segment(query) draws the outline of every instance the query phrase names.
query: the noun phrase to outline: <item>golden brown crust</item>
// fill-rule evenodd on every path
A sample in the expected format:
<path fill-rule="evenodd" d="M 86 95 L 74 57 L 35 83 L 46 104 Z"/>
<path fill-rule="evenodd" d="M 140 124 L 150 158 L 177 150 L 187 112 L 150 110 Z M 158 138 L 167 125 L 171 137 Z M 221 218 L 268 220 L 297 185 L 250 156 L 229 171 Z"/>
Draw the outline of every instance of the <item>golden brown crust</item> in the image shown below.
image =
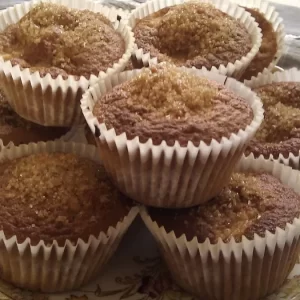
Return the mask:
<path fill-rule="evenodd" d="M 247 155 L 252 152 L 256 156 L 262 155 L 267 158 L 272 154 L 276 159 L 281 153 L 284 157 L 288 157 L 291 152 L 295 155 L 299 155 L 300 145 L 300 82 L 280 82 L 278 83 L 271 83 L 255 89 L 254 90 L 262 100 L 265 111 L 265 116 L 262 124 L 256 134 L 254 139 L 250 143 L 246 150 Z"/>
<path fill-rule="evenodd" d="M 18 64 L 23 68 L 30 68 L 32 72 L 39 71 L 42 77 L 50 73 L 53 78 L 61 74 L 64 78 L 68 75 L 83 76 L 89 78 L 91 74 L 97 75 L 101 71 L 105 71 L 121 58 L 125 51 L 125 42 L 119 33 L 115 31 L 109 20 L 99 13 L 95 13 L 91 11 L 70 9 L 60 5 L 48 3 L 41 3 L 36 6 L 17 23 L 8 26 L 0 35 L 0 54 L 7 60 L 11 60 L 13 64 Z"/>
<path fill-rule="evenodd" d="M 220 237 L 224 242 L 228 242 L 233 236 L 236 241 L 241 241 L 243 235 L 252 240 L 255 234 L 264 237 L 266 229 L 274 234 L 277 227 L 284 229 L 287 223 L 292 223 L 295 218 L 299 217 L 300 211 L 300 196 L 294 192 L 291 188 L 285 186 L 276 178 L 268 174 L 236 173 L 232 175 L 229 185 L 223 189 L 219 196 L 216 197 L 206 204 L 195 208 L 176 210 L 168 210 L 149 208 L 149 213 L 152 219 L 157 222 L 159 226 L 164 226 L 167 232 L 174 231 L 178 238 L 184 233 L 189 241 L 197 236 L 199 242 L 204 242 L 208 237 L 212 243 L 216 243 Z"/>
<path fill-rule="evenodd" d="M 277 50 L 277 40 L 276 33 L 274 32 L 272 24 L 265 18 L 265 16 L 256 9 L 244 8 L 247 11 L 254 17 L 259 26 L 262 30 L 262 34 L 263 34 L 261 47 L 255 57 L 250 64 L 243 75 L 241 81 L 247 79 L 251 79 L 252 76 L 257 76 L 258 73 L 261 72 L 271 64 L 275 57 Z"/>
<path fill-rule="evenodd" d="M 251 50 L 252 45 L 251 38 L 245 27 L 235 19 L 217 9 L 213 6 L 209 4 L 197 3 L 187 3 L 165 8 L 138 21 L 134 29 L 137 46 L 146 52 L 150 52 L 152 57 L 157 57 L 159 61 L 166 61 L 174 63 L 179 66 L 183 66 L 200 68 L 205 67 L 209 69 L 215 66 L 217 67 L 222 64 L 226 65 L 230 62 L 233 63 L 237 60 L 239 60 Z"/>
<path fill-rule="evenodd" d="M 80 238 L 86 242 L 91 234 L 98 238 L 101 231 L 106 232 L 110 226 L 115 227 L 118 221 L 122 221 L 129 211 L 129 202 L 110 183 L 102 167 L 90 160 L 81 158 L 73 154 L 54 153 L 50 154 L 38 154 L 2 163 L 0 167 L 0 229 L 4 231 L 7 238 L 16 235 L 20 243 L 28 237 L 31 238 L 32 244 L 37 244 L 41 239 L 50 244 L 54 239 L 58 241 L 59 245 L 63 245 L 67 239 L 75 242 Z"/>
<path fill-rule="evenodd" d="M 213 138 L 220 142 L 222 137 L 229 137 L 232 133 L 236 133 L 250 124 L 253 118 L 253 113 L 251 108 L 245 101 L 217 83 L 188 73 L 175 67 L 166 65 L 144 70 L 139 76 L 118 86 L 103 96 L 97 102 L 93 111 L 100 123 L 105 123 L 108 128 L 114 128 L 117 134 L 126 133 L 128 139 L 139 137 L 140 142 L 145 142 L 151 138 L 156 146 L 165 140 L 168 145 L 172 145 L 177 141 L 184 147 L 190 141 L 197 145 L 202 141 L 210 143 Z"/>
<path fill-rule="evenodd" d="M 6 146 L 9 142 L 13 142 L 15 145 L 26 144 L 32 142 L 46 141 L 58 139 L 67 133 L 71 129 L 64 127 L 47 127 L 36 124 L 26 120 L 22 118 L 16 113 L 14 111 L 9 104 L 2 92 L 0 90 L 0 138 Z"/>

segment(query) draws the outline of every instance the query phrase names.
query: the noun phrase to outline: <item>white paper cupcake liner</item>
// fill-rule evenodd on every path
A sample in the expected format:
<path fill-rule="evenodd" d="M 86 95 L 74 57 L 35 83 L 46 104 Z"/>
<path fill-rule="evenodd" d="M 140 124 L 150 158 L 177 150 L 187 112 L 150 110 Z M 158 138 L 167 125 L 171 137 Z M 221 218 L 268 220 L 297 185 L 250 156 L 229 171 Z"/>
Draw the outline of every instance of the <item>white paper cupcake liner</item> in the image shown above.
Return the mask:
<path fill-rule="evenodd" d="M 276 34 L 277 46 L 277 51 L 272 62 L 270 64 L 266 69 L 267 69 L 272 71 L 285 51 L 285 30 L 283 20 L 280 16 L 275 7 L 267 1 L 261 0 L 231 0 L 232 2 L 244 7 L 258 9 L 272 25 L 273 29 Z"/>
<path fill-rule="evenodd" d="M 156 57 L 151 57 L 150 53 L 145 53 L 142 48 L 138 49 L 135 45 L 135 49 L 132 54 L 131 57 L 132 64 L 134 69 L 140 69 L 144 67 L 147 67 L 152 66 L 158 64 L 158 61 Z"/>
<path fill-rule="evenodd" d="M 261 86 L 275 82 L 300 82 L 300 71 L 296 68 L 292 68 L 292 69 L 280 72 L 271 73 L 268 69 L 261 73 L 256 77 L 254 77 L 250 80 L 245 80 L 244 84 L 251 88 L 257 88 Z M 264 157 L 273 161 L 278 161 L 285 164 L 290 166 L 296 169 L 300 169 L 299 159 L 300 155 L 300 148 L 298 155 L 291 153 L 287 157 L 282 154 L 275 158 L 272 154 L 268 157 Z M 252 153 L 252 157 L 254 157 Z"/>
<path fill-rule="evenodd" d="M 5 232 L 0 231 L 0 260 L 1 278 L 19 287 L 46 292 L 56 292 L 76 289 L 97 275 L 102 268 L 114 253 L 126 231 L 138 214 L 138 208 L 134 207 L 130 211 L 127 216 L 114 227 L 110 226 L 107 232 L 100 232 L 98 237 L 91 235 L 87 243 L 80 239 L 75 244 L 68 240 L 66 241 L 65 246 L 59 246 L 56 241 L 50 244 L 45 244 L 42 240 L 34 247 L 28 237 L 22 244 L 17 242 L 16 236 L 9 238 L 5 238 Z M 75 153 L 83 157 L 99 162 L 99 154 L 96 147 L 89 145 L 57 141 L 52 142 L 22 145 L 18 147 L 13 146 L 9 149 L 4 149 L 0 154 L 0 161 L 15 159 L 21 157 L 37 153 L 48 152 L 56 152 Z"/>
<path fill-rule="evenodd" d="M 214 140 L 208 145 L 202 142 L 196 147 L 190 141 L 187 147 L 181 147 L 177 141 L 174 146 L 168 146 L 165 141 L 158 145 L 154 145 L 151 138 L 145 143 L 141 143 L 138 137 L 128 141 L 125 132 L 117 136 L 114 129 L 107 130 L 105 124 L 100 124 L 92 112 L 95 104 L 100 97 L 115 86 L 138 75 L 142 70 L 129 71 L 107 77 L 93 86 L 85 93 L 81 102 L 83 113 L 92 132 L 101 134 L 97 141 L 103 160 L 104 166 L 120 190 L 133 199 L 146 205 L 161 207 L 187 207 L 204 203 L 216 195 L 226 182 L 235 164 L 240 158 L 248 141 L 252 138 L 262 121 L 263 117 L 262 102 L 252 91 L 236 80 L 224 76 L 217 73 L 204 70 L 181 68 L 189 73 L 215 80 L 242 97 L 251 105 L 254 115 L 253 121 L 244 129 L 235 134 L 231 134 L 229 138 L 224 138 L 219 142 Z"/>
<path fill-rule="evenodd" d="M 141 217 L 157 241 L 163 257 L 175 281 L 186 290 L 199 296 L 203 299 L 226 300 L 259 299 L 277 290 L 284 282 L 298 258 L 300 247 L 300 218 L 295 218 L 292 224 L 287 224 L 284 229 L 277 228 L 274 234 L 266 230 L 265 237 L 255 235 L 253 241 L 243 237 L 241 242 L 237 242 L 233 239 L 225 244 L 220 238 L 217 244 L 211 244 L 208 238 L 204 243 L 198 243 L 197 238 L 188 241 L 185 235 L 176 238 L 174 231 L 168 232 L 151 219 L 146 208 L 141 208 Z M 240 161 L 238 169 L 242 171 L 257 171 L 262 170 L 273 175 L 300 194 L 300 172 L 283 165 L 262 159 L 247 158 Z"/>
<path fill-rule="evenodd" d="M 226 65 L 221 64 L 219 67 L 214 67 L 210 70 L 215 71 L 221 74 L 226 75 L 237 78 L 240 78 L 243 73 L 258 52 L 261 45 L 262 37 L 261 29 L 260 29 L 252 16 L 242 8 L 237 5 L 232 3 L 228 1 L 220 0 L 200 0 L 200 2 L 211 3 L 217 8 L 229 15 L 240 21 L 244 25 L 248 32 L 251 36 L 253 46 L 250 52 L 245 56 L 238 60 L 233 63 L 229 63 Z M 133 28 L 135 27 L 137 19 L 141 19 L 163 8 L 184 3 L 187 1 L 181 0 L 154 0 L 152 1 L 148 1 L 137 8 L 133 11 L 129 17 L 128 21 L 128 25 Z"/>
<path fill-rule="evenodd" d="M 131 29 L 122 21 L 118 21 L 119 9 L 105 7 L 88 0 L 48 0 L 48 1 L 64 5 L 71 8 L 82 9 L 87 9 L 101 13 L 114 23 L 115 30 L 120 33 L 125 41 L 126 50 L 121 59 L 105 72 L 100 72 L 98 76 L 92 75 L 89 80 L 82 75 L 79 79 L 70 75 L 65 81 L 60 75 L 54 80 L 49 73 L 44 77 L 40 76 L 39 72 L 31 73 L 29 68 L 21 69 L 19 65 L 13 66 L 10 61 L 5 61 L 0 56 L 0 84 L 11 105 L 18 114 L 26 119 L 39 124 L 47 126 L 69 126 L 80 123 L 84 121 L 80 108 L 79 101 L 84 91 L 94 82 L 98 79 L 123 70 L 128 62 L 132 53 L 134 44 L 134 38 Z M 10 24 L 15 23 L 35 5 L 39 2 L 35 0 L 30 2 L 26 2 L 16 5 L 5 10 L 0 14 L 0 31 L 2 31 Z"/>

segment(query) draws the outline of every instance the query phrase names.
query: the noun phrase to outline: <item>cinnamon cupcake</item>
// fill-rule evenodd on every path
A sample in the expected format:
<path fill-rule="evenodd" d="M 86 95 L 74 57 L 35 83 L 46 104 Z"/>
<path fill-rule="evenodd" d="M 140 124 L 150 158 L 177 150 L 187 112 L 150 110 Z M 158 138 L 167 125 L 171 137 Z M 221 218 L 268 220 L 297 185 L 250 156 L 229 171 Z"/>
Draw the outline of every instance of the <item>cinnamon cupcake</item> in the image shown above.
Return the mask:
<path fill-rule="evenodd" d="M 245 153 L 248 155 L 252 154 L 256 157 L 262 155 L 266 158 L 277 159 L 287 162 L 290 158 L 299 156 L 300 146 L 300 73 L 296 68 L 291 70 L 273 74 L 269 72 L 265 72 L 251 81 L 246 81 L 246 84 L 252 87 L 253 91 L 256 92 L 263 102 L 265 113 L 264 119 L 261 126 L 247 148 Z M 292 160 L 290 165 L 294 167 Z"/>
<path fill-rule="evenodd" d="M 132 208 L 132 202 L 117 191 L 109 181 L 105 172 L 99 161 L 96 147 L 86 145 L 60 142 L 43 143 L 24 145 L 20 147 L 12 147 L 1 152 L 0 157 L 1 161 L 0 170 L 1 210 L 0 214 L 1 246 L 0 256 L 1 278 L 23 288 L 48 292 L 55 292 L 75 289 L 84 284 L 97 275 L 103 266 L 115 251 L 123 235 L 137 214 L 137 208 Z"/>
<path fill-rule="evenodd" d="M 117 20 L 116 10 L 102 7 L 88 0 L 75 3 L 69 0 L 44 3 L 29 2 L 24 5 L 17 5 L 4 11 L 0 18 L 6 25 L 0 34 L 0 57 L 2 61 L 0 68 L 0 86 L 10 100 L 10 104 L 20 116 L 41 125 L 54 126 L 68 126 L 82 121 L 78 102 L 84 89 L 92 82 L 108 73 L 123 70 L 130 57 L 133 46 L 133 35 L 128 26 Z"/>
<path fill-rule="evenodd" d="M 156 0 L 137 8 L 132 14 L 129 19 L 129 23 L 133 28 L 136 44 L 138 48 L 143 49 L 143 53 L 150 53 L 150 57 L 157 57 L 158 62 L 167 61 L 179 66 L 202 68 L 203 67 L 210 69 L 215 68 L 224 73 L 238 76 L 249 63 L 257 52 L 261 42 L 261 34 L 253 18 L 241 8 L 237 7 L 233 4 L 220 5 L 216 0 L 211 3 L 197 2 L 183 2 L 180 4 L 165 7 L 165 2 Z"/>
<path fill-rule="evenodd" d="M 208 201 L 225 185 L 235 163 L 240 157 L 242 149 L 258 127 L 263 117 L 263 113 L 259 99 L 241 83 L 213 72 L 181 68 L 166 64 L 161 64 L 151 68 L 126 72 L 107 78 L 90 89 L 84 96 L 82 102 L 83 113 L 94 134 L 100 137 L 96 140 L 101 152 L 105 167 L 119 188 L 126 194 L 135 200 L 148 205 L 163 207 L 187 207 Z"/>
<path fill-rule="evenodd" d="M 284 42 L 285 34 L 283 21 L 280 17 L 274 6 L 267 2 L 262 0 L 258 1 L 240 0 L 233 1 L 244 7 L 252 16 L 258 24 L 261 29 L 262 33 L 262 43 L 258 52 L 255 57 L 249 65 L 246 70 L 241 79 L 242 80 L 249 79 L 253 76 L 256 76 L 266 68 L 272 71 L 272 70 L 276 65 L 284 51 Z"/>
<path fill-rule="evenodd" d="M 300 179 L 299 173 L 286 166 L 262 159 L 256 160 L 249 158 L 241 161 L 238 172 L 233 174 L 228 185 L 210 202 L 200 207 L 177 210 L 166 210 L 154 208 L 143 208 L 141 214 L 144 221 L 158 242 L 163 257 L 175 281 L 186 290 L 197 295 L 202 299 L 226 299 L 230 300 L 247 299 L 259 299 L 274 292 L 282 285 L 297 261 L 300 245 L 299 235 L 300 231 L 300 191 L 299 187 Z"/>
<path fill-rule="evenodd" d="M 67 138 L 71 136 L 70 128 L 64 127 L 47 127 L 36 124 L 26 120 L 21 117 L 12 109 L 5 96 L 0 92 L 0 138 L 5 146 L 11 142 L 17 145 L 24 144 L 32 142 L 37 142 L 42 141 L 55 140 L 63 137 Z"/>

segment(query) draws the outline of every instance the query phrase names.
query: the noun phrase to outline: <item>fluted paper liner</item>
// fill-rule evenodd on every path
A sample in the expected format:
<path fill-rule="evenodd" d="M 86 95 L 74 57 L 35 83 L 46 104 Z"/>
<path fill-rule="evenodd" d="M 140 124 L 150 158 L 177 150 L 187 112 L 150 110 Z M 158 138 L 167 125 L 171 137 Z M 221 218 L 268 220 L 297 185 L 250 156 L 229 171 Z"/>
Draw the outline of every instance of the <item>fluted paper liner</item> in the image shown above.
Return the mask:
<path fill-rule="evenodd" d="M 285 71 L 272 73 L 271 71 L 267 70 L 261 73 L 256 77 L 254 77 L 250 80 L 245 80 L 245 85 L 251 88 L 257 88 L 261 86 L 275 82 L 300 82 L 300 71 L 296 67 Z M 276 159 L 271 153 L 270 157 L 264 157 L 273 161 L 278 161 L 286 165 L 288 165 L 296 169 L 300 169 L 299 156 L 300 158 L 300 148 L 299 150 L 299 154 L 296 155 L 290 152 L 287 157 L 280 153 Z M 250 154 L 252 158 L 255 155 Z M 263 155 L 260 156 L 263 157 Z"/>
<path fill-rule="evenodd" d="M 42 240 L 35 246 L 31 245 L 29 237 L 22 243 L 18 243 L 16 237 L 6 238 L 5 232 L 0 231 L 0 260 L 1 278 L 12 283 L 16 286 L 32 290 L 39 290 L 45 292 L 58 292 L 76 289 L 97 275 L 102 268 L 114 253 L 126 231 L 138 214 L 138 208 L 134 207 L 130 211 L 127 216 L 114 227 L 110 226 L 107 232 L 99 232 L 99 236 L 90 236 L 87 243 L 80 239 L 75 244 L 68 240 L 66 241 L 65 246 L 58 246 L 56 241 L 50 244 L 45 244 Z M 18 147 L 13 146 L 9 149 L 4 149 L 0 154 L 0 161 L 8 159 L 13 159 L 37 153 L 46 152 L 59 152 L 74 153 L 86 158 L 99 162 L 99 154 L 96 147 L 89 145 L 57 141 L 52 142 L 22 145 Z"/>
<path fill-rule="evenodd" d="M 220 0 L 200 0 L 200 2 L 205 3 L 210 3 L 225 13 L 237 19 L 244 25 L 251 37 L 252 43 L 252 48 L 249 53 L 245 56 L 238 60 L 233 63 L 229 63 L 226 65 L 221 64 L 219 67 L 214 67 L 210 70 L 215 71 L 221 74 L 226 75 L 237 78 L 241 77 L 245 70 L 258 52 L 261 45 L 262 37 L 261 30 L 258 26 L 253 17 L 241 7 L 228 1 Z M 141 19 L 163 8 L 175 5 L 181 4 L 188 1 L 182 0 L 152 0 L 145 3 L 141 5 L 134 10 L 129 17 L 128 21 L 128 25 L 133 28 L 135 27 L 137 19 Z M 132 53 L 135 55 L 135 52 Z"/>
<path fill-rule="evenodd" d="M 196 237 L 188 242 L 185 235 L 176 238 L 174 231 L 168 232 L 151 219 L 146 208 L 141 208 L 141 215 L 146 225 L 157 241 L 163 257 L 175 281 L 186 290 L 197 295 L 202 299 L 228 300 L 259 299 L 274 292 L 282 285 L 294 266 L 298 258 L 300 247 L 300 219 L 296 218 L 291 224 L 287 224 L 284 229 L 277 228 L 274 234 L 266 231 L 265 238 L 255 235 L 253 241 L 243 237 L 241 242 L 237 242 L 233 239 L 225 244 L 220 238 L 217 244 L 211 244 L 208 238 L 203 244 L 198 242 Z M 300 172 L 276 162 L 267 161 L 261 158 L 256 160 L 248 158 L 240 161 L 238 169 L 242 171 L 255 171 L 262 170 L 273 175 L 292 188 L 300 194 Z"/>
<path fill-rule="evenodd" d="M 118 21 L 118 16 L 123 16 L 118 9 L 106 7 L 89 0 L 48 0 L 48 1 L 64 5 L 71 8 L 82 9 L 87 9 L 101 13 L 109 19 L 114 25 L 115 30 L 120 33 L 125 42 L 126 49 L 121 59 L 105 72 L 100 72 L 97 76 L 93 75 L 88 79 L 83 76 L 77 77 L 70 75 L 66 80 L 59 76 L 54 80 L 49 73 L 44 77 L 40 76 L 39 72 L 31 73 L 28 68 L 21 69 L 19 65 L 13 66 L 10 61 L 5 61 L 0 57 L 0 85 L 6 96 L 10 104 L 19 115 L 26 119 L 39 124 L 47 126 L 69 126 L 80 123 L 84 121 L 80 108 L 79 102 L 84 91 L 94 82 L 99 78 L 103 78 L 108 74 L 112 74 L 123 70 L 128 62 L 132 53 L 134 44 L 134 39 L 132 31 L 122 20 Z M 0 31 L 2 31 L 10 24 L 15 23 L 35 5 L 39 1 L 35 1 L 21 3 L 2 11 L 0 15 Z"/>
<path fill-rule="evenodd" d="M 232 2 L 244 7 L 257 9 L 261 13 L 262 13 L 267 20 L 271 23 L 274 31 L 276 35 L 277 46 L 277 50 L 275 55 L 270 65 L 266 68 L 271 71 L 272 71 L 278 62 L 284 52 L 285 48 L 285 41 L 284 43 L 285 35 L 285 30 L 283 20 L 280 16 L 275 7 L 267 1 L 263 0 L 231 0 Z"/>
<path fill-rule="evenodd" d="M 152 66 L 158 64 L 157 58 L 155 57 L 151 57 L 150 53 L 145 53 L 143 49 L 138 49 L 136 45 L 131 56 L 131 58 L 132 64 L 134 69 L 140 69 L 144 67 L 147 67 Z"/>
<path fill-rule="evenodd" d="M 168 146 L 165 141 L 158 145 L 154 145 L 151 138 L 145 143 L 141 143 L 138 137 L 128 141 L 125 132 L 117 136 L 114 129 L 107 130 L 105 124 L 100 124 L 92 112 L 94 106 L 100 97 L 115 86 L 138 75 L 142 70 L 135 70 L 109 76 L 92 87 L 85 93 L 81 102 L 83 113 L 92 132 L 101 133 L 97 141 L 103 160 L 104 166 L 120 190 L 133 199 L 146 205 L 161 207 L 188 207 L 203 203 L 215 196 L 225 184 L 235 164 L 240 158 L 248 142 L 252 137 L 262 122 L 263 116 L 262 104 L 259 98 L 248 88 L 238 81 L 210 71 L 182 68 L 185 71 L 198 76 L 203 76 L 218 82 L 242 97 L 249 103 L 252 108 L 254 116 L 253 121 L 243 131 L 242 127 L 237 134 L 232 133 L 229 138 L 224 138 L 219 142 L 214 140 L 208 145 L 202 142 L 196 147 L 190 141 L 186 147 L 182 147 L 176 140 L 174 146 Z"/>

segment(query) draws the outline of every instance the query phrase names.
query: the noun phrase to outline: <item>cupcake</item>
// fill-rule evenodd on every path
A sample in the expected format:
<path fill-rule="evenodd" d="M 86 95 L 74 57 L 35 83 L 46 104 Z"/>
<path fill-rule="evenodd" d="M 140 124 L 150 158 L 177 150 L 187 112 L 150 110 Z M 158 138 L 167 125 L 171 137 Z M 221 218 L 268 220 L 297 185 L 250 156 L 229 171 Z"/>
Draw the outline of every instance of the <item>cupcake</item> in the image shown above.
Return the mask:
<path fill-rule="evenodd" d="M 96 147 L 80 144 L 60 142 L 62 141 L 24 145 L 3 150 L 0 155 L 1 159 L 0 169 L 1 209 L 0 215 L 1 245 L 0 258 L 1 278 L 19 287 L 46 292 L 59 292 L 78 288 L 96 276 L 115 251 L 122 237 L 137 214 L 138 210 L 132 206 L 132 202 L 116 190 L 112 185 L 99 161 Z"/>
<path fill-rule="evenodd" d="M 129 25 L 132 26 L 137 47 L 143 50 L 144 53 L 150 53 L 150 57 L 156 57 L 159 62 L 165 61 L 180 66 L 213 69 L 217 69 L 223 74 L 233 75 L 238 78 L 256 54 L 261 43 L 261 34 L 259 29 L 253 18 L 244 10 L 229 2 L 221 5 L 217 0 L 210 3 L 204 2 L 195 2 L 191 1 L 187 2 L 174 3 L 170 6 L 166 6 L 164 2 L 160 0 L 155 0 L 147 3 L 136 9 L 129 18 Z"/>
<path fill-rule="evenodd" d="M 255 158 L 261 155 L 265 158 L 276 159 L 282 160 L 294 167 L 292 158 L 299 156 L 300 146 L 300 72 L 294 68 L 290 70 L 273 74 L 267 71 L 251 81 L 246 81 L 246 84 L 252 87 L 253 91 L 257 93 L 263 103 L 265 111 L 265 116 L 261 126 L 257 132 L 254 138 L 249 144 L 245 152 L 246 155 L 253 154 Z"/>
<path fill-rule="evenodd" d="M 300 231 L 300 177 L 299 172 L 281 164 L 261 159 L 248 158 L 241 161 L 238 170 L 233 173 L 227 186 L 210 202 L 201 206 L 187 209 L 175 210 L 166 210 L 155 208 L 142 209 L 141 216 L 159 244 L 162 255 L 174 279 L 181 287 L 203 299 L 226 299 L 230 300 L 249 299 L 261 299 L 277 290 L 284 282 L 294 266 L 298 258 L 300 243 L 299 237 Z"/>
<path fill-rule="evenodd" d="M 93 133 L 100 138 L 96 140 L 101 153 L 105 167 L 120 190 L 135 200 L 151 206 L 168 207 L 187 207 L 208 201 L 225 185 L 235 163 L 240 157 L 246 144 L 258 128 L 263 117 L 263 110 L 259 99 L 241 83 L 213 72 L 182 68 L 167 64 L 161 64 L 154 67 L 142 70 L 130 71 L 109 77 L 100 82 L 87 91 L 82 100 L 83 113 Z"/>
<path fill-rule="evenodd" d="M 10 105 L 1 91 L 0 92 L 0 140 L 2 140 L 4 145 L 7 145 L 11 142 L 17 145 L 24 144 L 32 142 L 55 140 L 60 138 L 69 139 L 73 135 L 69 128 L 65 127 L 47 127 L 36 124 L 26 120 L 21 117 L 12 109 Z"/>
<path fill-rule="evenodd" d="M 283 22 L 275 8 L 265 1 L 258 1 L 240 0 L 235 1 L 242 6 L 246 6 L 245 10 L 249 12 L 258 24 L 261 29 L 262 33 L 262 43 L 258 52 L 247 68 L 241 79 L 242 80 L 249 79 L 253 76 L 257 76 L 257 74 L 261 72 L 266 68 L 272 70 L 276 65 L 284 51 L 284 42 L 285 34 Z"/>
<path fill-rule="evenodd" d="M 130 57 L 133 47 L 133 35 L 129 27 L 117 19 L 116 10 L 103 7 L 88 0 L 74 3 L 70 0 L 45 2 L 38 3 L 34 2 L 17 5 L 4 11 L 0 19 L 7 26 L 2 26 L 0 36 L 0 87 L 8 98 L 12 107 L 22 117 L 38 124 L 48 126 L 69 126 L 83 121 L 78 101 L 89 84 L 98 78 L 114 72 L 123 70 Z"/>

